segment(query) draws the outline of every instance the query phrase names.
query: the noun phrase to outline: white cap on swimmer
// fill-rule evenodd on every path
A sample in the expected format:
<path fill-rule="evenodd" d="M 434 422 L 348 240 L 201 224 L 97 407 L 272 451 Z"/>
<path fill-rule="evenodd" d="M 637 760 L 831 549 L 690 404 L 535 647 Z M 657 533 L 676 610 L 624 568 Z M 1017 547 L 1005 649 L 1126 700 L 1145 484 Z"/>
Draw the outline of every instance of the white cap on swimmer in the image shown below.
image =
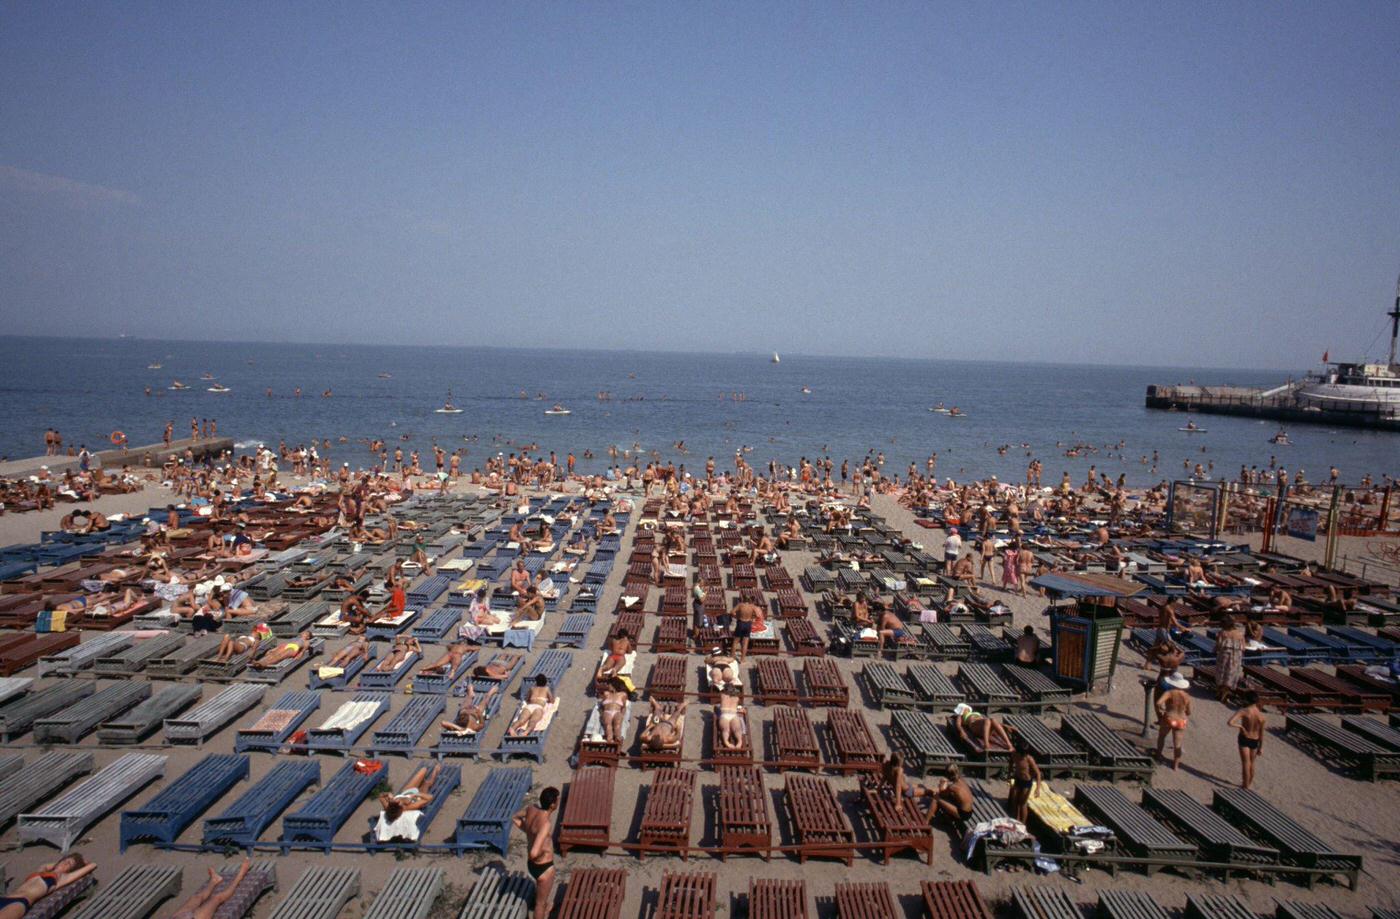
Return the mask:
<path fill-rule="evenodd" d="M 964 717 L 972 712 L 972 707 L 967 703 L 963 702 L 956 705 L 953 710 L 953 715 L 960 718 Z"/>

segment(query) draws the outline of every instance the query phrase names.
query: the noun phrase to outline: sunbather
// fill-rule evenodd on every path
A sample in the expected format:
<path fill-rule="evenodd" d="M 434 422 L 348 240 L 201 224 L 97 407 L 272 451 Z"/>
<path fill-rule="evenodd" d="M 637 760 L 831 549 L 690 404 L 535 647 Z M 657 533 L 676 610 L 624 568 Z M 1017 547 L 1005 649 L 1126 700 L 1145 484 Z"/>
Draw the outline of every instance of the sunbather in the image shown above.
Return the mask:
<path fill-rule="evenodd" d="M 356 592 L 348 595 L 341 601 L 339 614 L 341 621 L 347 624 L 350 634 L 360 634 L 364 632 L 371 615 L 364 602 L 364 592 Z"/>
<path fill-rule="evenodd" d="M 717 713 L 716 730 L 716 742 L 725 750 L 741 750 L 747 743 L 744 711 L 737 688 L 733 686 L 726 686 L 721 692 Z"/>
<path fill-rule="evenodd" d="M 644 749 L 650 752 L 669 752 L 679 750 L 683 741 L 684 717 L 687 703 L 683 702 L 673 709 L 660 705 L 654 697 L 650 702 L 650 710 L 646 724 L 639 736 Z"/>
<path fill-rule="evenodd" d="M 526 589 L 523 596 L 517 600 L 517 607 L 511 623 L 512 627 L 528 622 L 539 622 L 545 614 L 544 600 L 540 595 L 538 588 L 532 585 Z"/>
<path fill-rule="evenodd" d="M 469 646 L 462 643 L 455 643 L 448 646 L 444 654 L 434 662 L 424 665 L 419 671 L 419 675 L 431 675 L 450 676 L 456 672 L 469 650 Z"/>
<path fill-rule="evenodd" d="M 623 714 L 630 697 L 626 685 L 619 679 L 614 678 L 601 690 L 598 704 L 600 716 L 600 724 L 605 742 L 612 744 L 620 743 L 624 734 Z"/>
<path fill-rule="evenodd" d="M 508 735 L 519 737 L 536 731 L 546 715 L 549 706 L 555 704 L 556 699 L 545 674 L 536 674 L 534 683 L 524 700 L 519 713 L 507 730 Z"/>
<path fill-rule="evenodd" d="M 456 735 L 473 735 L 485 728 L 487 721 L 487 710 L 491 699 L 497 693 L 499 686 L 493 685 L 478 701 L 474 686 L 469 685 L 467 695 L 459 709 L 455 720 L 440 722 L 444 732 Z"/>
<path fill-rule="evenodd" d="M 396 638 L 391 652 L 385 656 L 375 668 L 375 672 L 382 673 L 392 673 L 408 659 L 412 654 L 416 653 L 421 649 L 416 638 L 401 636 Z"/>
<path fill-rule="evenodd" d="M 898 642 L 912 638 L 902 621 L 891 609 L 885 608 L 881 613 L 879 618 L 877 649 L 882 652 L 886 641 Z"/>
<path fill-rule="evenodd" d="M 339 650 L 331 657 L 325 666 L 345 669 L 358 660 L 368 661 L 370 657 L 370 651 L 367 639 L 361 637 Z"/>
<path fill-rule="evenodd" d="M 740 683 L 740 674 L 738 661 L 734 653 L 715 648 L 705 660 L 707 676 L 711 687 L 717 690 L 722 690 L 730 686 L 737 687 Z M 731 648 L 737 643 L 736 639 L 731 639 Z"/>
<path fill-rule="evenodd" d="M 70 885 L 96 870 L 96 865 L 86 861 L 82 855 L 71 854 L 26 876 L 11 895 L 0 897 L 0 919 L 23 919 L 35 905 L 54 892 Z"/>
<path fill-rule="evenodd" d="M 931 799 L 928 810 L 928 820 L 931 824 L 940 819 L 952 822 L 964 821 L 971 816 L 973 809 L 973 797 L 970 788 L 962 777 L 957 765 L 950 765 L 936 787 L 932 790 L 923 785 L 913 791 L 916 799 L 927 797 Z"/>
<path fill-rule="evenodd" d="M 498 654 L 490 661 L 474 668 L 473 673 L 474 677 L 499 681 L 507 679 L 513 672 L 523 658 L 523 654 L 515 653 Z"/>
<path fill-rule="evenodd" d="M 232 877 L 227 879 L 212 867 L 208 869 L 209 878 L 203 886 L 177 909 L 170 919 L 213 919 L 220 907 L 236 895 L 239 885 L 250 870 L 251 861 L 245 857 L 237 871 Z"/>
<path fill-rule="evenodd" d="M 601 663 L 596 674 L 596 679 L 601 682 L 610 680 L 618 675 L 625 666 L 629 652 L 633 649 L 632 642 L 629 634 L 624 629 L 609 640 L 609 653 Z"/>
<path fill-rule="evenodd" d="M 259 623 L 250 634 L 242 636 L 222 635 L 219 648 L 212 660 L 221 663 L 226 663 L 234 657 L 252 652 L 264 642 L 272 640 L 270 629 L 265 623 Z"/>
<path fill-rule="evenodd" d="M 398 839 L 416 842 L 420 833 L 418 825 L 421 810 L 434 800 L 434 795 L 425 790 L 434 787 L 442 767 L 438 762 L 429 770 L 428 766 L 419 767 L 409 779 L 406 787 L 397 794 L 382 793 L 379 798 L 382 810 L 375 827 L 375 836 L 380 843 Z"/>
<path fill-rule="evenodd" d="M 977 715 L 968 703 L 959 703 L 953 710 L 949 721 L 961 740 L 975 751 L 984 754 L 993 751 L 1006 752 L 1012 750 L 1012 740 L 1009 732 L 1003 723 L 988 716 Z"/>
<path fill-rule="evenodd" d="M 281 643 L 250 663 L 251 668 L 257 670 L 273 669 L 286 662 L 291 661 L 304 655 L 309 651 L 312 636 L 309 631 L 304 631 L 294 639 Z"/>

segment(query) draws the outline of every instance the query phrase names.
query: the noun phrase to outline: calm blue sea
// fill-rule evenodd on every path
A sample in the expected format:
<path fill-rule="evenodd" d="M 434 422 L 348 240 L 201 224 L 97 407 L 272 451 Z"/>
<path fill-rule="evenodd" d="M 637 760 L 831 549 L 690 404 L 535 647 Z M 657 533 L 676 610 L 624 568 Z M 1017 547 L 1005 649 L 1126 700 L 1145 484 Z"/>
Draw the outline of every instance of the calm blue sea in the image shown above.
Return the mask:
<path fill-rule="evenodd" d="M 1181 473 L 1183 462 L 1214 462 L 1216 475 L 1236 476 L 1241 464 L 1267 465 L 1273 454 L 1292 471 L 1302 466 L 1314 481 L 1336 463 L 1346 480 L 1400 473 L 1400 435 L 1311 426 L 1290 428 L 1294 446 L 1277 448 L 1267 443 L 1275 424 L 1210 415 L 1196 418 L 1207 434 L 1179 433 L 1186 417 L 1143 408 L 1144 389 L 1149 383 L 1275 384 L 1285 372 L 1013 364 L 788 356 L 775 366 L 767 353 L 733 355 L 504 349 L 0 338 L 0 453 L 12 458 L 42 454 L 44 427 L 56 426 L 67 442 L 106 447 L 113 428 L 125 430 L 132 444 L 156 442 L 169 418 L 179 438 L 187 435 L 191 417 L 217 417 L 219 432 L 244 445 L 331 439 L 333 458 L 359 465 L 369 461 L 360 438 L 381 437 L 421 450 L 428 463 L 432 442 L 467 449 L 467 470 L 510 441 L 580 454 L 580 469 L 603 469 L 609 445 L 640 447 L 701 468 L 708 454 L 729 469 L 735 449 L 750 446 L 749 461 L 764 468 L 771 457 L 789 463 L 828 452 L 836 462 L 884 450 L 888 471 L 899 471 L 937 450 L 939 475 L 995 474 L 1020 480 L 1031 452 L 1043 460 L 1047 485 L 1067 469 L 1079 482 L 1090 464 L 1138 485 Z M 1063 450 L 1074 442 L 1094 445 L 1100 452 L 1067 459 Z M 436 415 L 449 389 L 463 415 Z M 938 401 L 968 412 L 962 419 L 928 411 Z M 225 394 L 207 393 L 204 371 L 232 390 Z M 1162 457 L 1156 477 L 1139 460 L 1155 451 Z M 573 410 L 566 418 L 542 414 L 555 401 Z M 176 378 L 190 385 L 184 392 L 167 389 Z M 611 403 L 595 399 L 603 389 L 614 394 Z M 599 455 L 591 464 L 581 458 L 587 448 Z M 1104 446 L 1125 442 L 1121 457 Z M 688 456 L 674 449 L 684 440 Z"/>

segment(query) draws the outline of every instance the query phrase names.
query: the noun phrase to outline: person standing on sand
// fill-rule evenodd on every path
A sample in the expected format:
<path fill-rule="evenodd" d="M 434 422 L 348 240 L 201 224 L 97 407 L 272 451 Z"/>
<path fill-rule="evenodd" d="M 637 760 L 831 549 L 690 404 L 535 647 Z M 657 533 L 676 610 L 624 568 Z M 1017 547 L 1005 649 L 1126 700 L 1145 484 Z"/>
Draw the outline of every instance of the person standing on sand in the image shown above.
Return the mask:
<path fill-rule="evenodd" d="M 1172 767 L 1174 771 L 1178 770 L 1183 756 L 1183 738 L 1192 710 L 1190 696 L 1181 688 L 1172 688 L 1162 694 L 1157 700 L 1155 706 L 1159 721 L 1158 726 L 1159 731 L 1156 752 L 1157 757 L 1163 757 L 1166 738 L 1170 735 L 1173 743 L 1173 758 Z"/>
<path fill-rule="evenodd" d="M 534 919 L 547 919 L 550 913 L 552 888 L 556 875 L 552 842 L 552 814 L 556 809 L 559 796 L 559 790 L 551 785 L 541 792 L 538 806 L 528 806 L 513 818 L 514 825 L 525 833 L 528 842 L 527 859 L 527 869 L 535 884 Z"/>
<path fill-rule="evenodd" d="M 1257 693 L 1252 690 L 1244 690 L 1240 695 L 1244 706 L 1229 719 L 1226 725 L 1238 729 L 1237 742 L 1241 763 L 1241 789 L 1249 790 L 1254 781 L 1256 760 L 1262 755 L 1262 742 L 1264 738 L 1266 725 L 1266 717 L 1259 707 Z"/>

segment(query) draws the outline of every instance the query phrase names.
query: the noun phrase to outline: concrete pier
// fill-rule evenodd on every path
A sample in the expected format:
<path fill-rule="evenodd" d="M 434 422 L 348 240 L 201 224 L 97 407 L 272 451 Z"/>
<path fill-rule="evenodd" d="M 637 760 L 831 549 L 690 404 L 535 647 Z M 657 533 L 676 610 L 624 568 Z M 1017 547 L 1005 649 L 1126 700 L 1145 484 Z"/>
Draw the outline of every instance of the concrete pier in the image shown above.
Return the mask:
<path fill-rule="evenodd" d="M 92 466 L 118 472 L 124 467 L 139 468 L 158 468 L 171 456 L 185 456 L 188 450 L 197 462 L 211 456 L 215 457 L 234 451 L 234 439 L 229 437 L 214 437 L 195 440 L 187 439 L 175 440 L 169 445 L 158 443 L 141 446 L 130 446 L 126 450 L 114 449 L 93 452 Z M 70 469 L 78 471 L 79 461 L 76 456 L 58 455 L 54 456 L 39 456 L 0 463 L 0 478 L 16 478 L 37 474 L 42 466 L 47 466 L 51 474 L 57 476 Z"/>
<path fill-rule="evenodd" d="M 1145 404 L 1146 408 L 1206 414 L 1217 414 L 1269 419 L 1290 423 L 1318 424 L 1400 432 L 1400 417 L 1362 410 L 1353 411 L 1327 410 L 1302 406 L 1296 397 L 1297 382 L 1268 389 L 1226 386 L 1210 387 L 1191 385 L 1147 386 Z"/>

